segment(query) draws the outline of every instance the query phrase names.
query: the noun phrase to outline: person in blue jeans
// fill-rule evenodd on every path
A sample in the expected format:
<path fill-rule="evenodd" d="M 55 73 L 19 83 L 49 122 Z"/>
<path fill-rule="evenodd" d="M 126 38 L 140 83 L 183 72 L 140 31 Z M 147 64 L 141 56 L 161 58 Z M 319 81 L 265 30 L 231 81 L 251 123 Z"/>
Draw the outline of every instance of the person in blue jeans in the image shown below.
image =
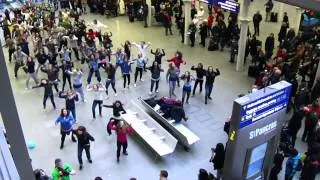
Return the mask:
<path fill-rule="evenodd" d="M 172 96 L 176 96 L 174 92 L 176 85 L 177 82 L 179 78 L 179 71 L 172 62 L 171 64 L 170 62 L 169 67 L 169 68 L 167 72 L 166 77 L 167 82 L 169 85 L 169 97 L 171 98 Z"/>
<path fill-rule="evenodd" d="M 126 57 L 125 60 L 122 64 L 121 66 L 122 74 L 124 79 L 123 86 L 125 90 L 126 86 L 127 88 L 129 88 L 131 76 L 130 77 L 131 73 L 131 66 L 134 62 L 133 61 L 129 61 Z M 128 85 L 127 86 L 126 85 L 128 81 Z"/>
<path fill-rule="evenodd" d="M 60 149 L 63 149 L 64 145 L 64 143 L 66 135 L 70 135 L 71 132 L 71 137 L 73 142 L 76 142 L 76 140 L 74 136 L 73 137 L 72 128 L 73 124 L 75 124 L 75 121 L 72 115 L 67 109 L 63 108 L 62 110 L 61 108 L 61 112 L 58 118 L 56 119 L 55 124 L 60 124 L 60 126 L 61 142 Z"/>
<path fill-rule="evenodd" d="M 220 74 L 220 72 L 218 68 L 217 67 L 215 71 L 214 71 L 212 66 L 209 66 L 206 73 L 205 91 L 205 104 L 207 104 L 207 99 L 212 100 L 211 95 L 213 87 L 213 86 L 216 76 L 219 76 Z"/>
<path fill-rule="evenodd" d="M 88 63 L 89 65 L 89 72 L 87 80 L 88 85 L 89 84 L 91 83 L 92 76 L 94 73 L 97 79 L 99 83 L 100 81 L 101 83 L 101 78 L 99 70 L 98 62 L 93 53 L 92 55 L 91 53 L 90 58 L 90 59 Z"/>
<path fill-rule="evenodd" d="M 196 80 L 195 79 L 190 73 L 191 72 L 187 71 L 179 78 L 184 81 L 183 89 L 182 94 L 182 103 L 183 105 L 185 101 L 185 97 L 187 94 L 186 103 L 189 104 L 189 100 L 192 88 L 192 81 Z"/>
<path fill-rule="evenodd" d="M 90 93 L 90 91 L 94 93 L 94 98 L 92 106 L 93 121 L 94 120 L 96 119 L 95 110 L 95 109 L 98 104 L 99 110 L 99 115 L 101 118 L 102 114 L 103 97 L 103 95 L 106 90 L 106 88 L 100 83 L 98 84 L 90 85 L 87 87 L 87 91 L 89 91 Z"/>
<path fill-rule="evenodd" d="M 140 81 L 143 81 L 142 76 L 145 64 L 147 63 L 145 59 L 144 57 L 143 59 L 141 52 L 140 54 L 139 52 L 138 57 L 139 58 L 135 59 L 136 63 L 135 78 L 135 82 L 134 87 L 136 87 L 136 83 L 138 76 L 138 72 L 140 75 Z"/>

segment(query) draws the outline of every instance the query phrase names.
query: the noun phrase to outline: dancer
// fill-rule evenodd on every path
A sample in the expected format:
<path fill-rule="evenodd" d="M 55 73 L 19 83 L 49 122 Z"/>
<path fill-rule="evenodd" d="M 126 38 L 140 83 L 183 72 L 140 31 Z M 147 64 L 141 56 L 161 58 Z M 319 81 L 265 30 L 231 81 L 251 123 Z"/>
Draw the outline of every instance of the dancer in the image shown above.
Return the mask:
<path fill-rule="evenodd" d="M 50 82 L 50 81 L 46 79 L 42 79 L 40 84 L 36 86 L 32 87 L 32 89 L 42 87 L 44 88 L 43 106 L 43 109 L 46 109 L 46 102 L 48 98 L 49 97 L 53 106 L 54 109 L 56 109 L 56 105 L 55 105 L 53 93 L 52 86 L 53 85 L 58 82 Z"/>
<path fill-rule="evenodd" d="M 87 84 L 90 85 L 92 77 L 92 76 L 94 73 L 97 78 L 98 82 L 101 82 L 101 78 L 99 70 L 98 62 L 93 53 L 92 55 L 91 53 L 90 58 L 88 65 L 89 63 L 89 72 L 87 80 Z"/>
<path fill-rule="evenodd" d="M 42 67 L 41 66 L 41 71 L 47 74 L 48 78 L 49 81 L 52 82 L 57 93 L 59 92 L 58 86 L 59 78 L 58 80 L 59 74 L 58 76 L 59 69 L 58 69 L 54 67 L 50 64 L 49 63 L 48 68 Z"/>
<path fill-rule="evenodd" d="M 193 66 L 192 65 L 191 70 L 196 71 L 196 75 L 197 77 L 195 81 L 195 83 L 193 89 L 193 94 L 192 96 L 196 95 L 195 94 L 196 89 L 199 82 L 200 89 L 200 93 L 202 92 L 203 82 L 204 77 L 206 73 L 206 71 L 203 67 L 203 64 L 202 63 L 198 63 L 197 67 Z"/>
<path fill-rule="evenodd" d="M 176 96 L 174 92 L 176 84 L 176 81 L 177 83 L 179 77 L 178 72 L 179 72 L 177 68 L 176 68 L 174 64 L 170 63 L 169 65 L 169 69 L 167 71 L 166 78 L 167 82 L 169 85 L 169 97 L 171 98 L 172 96 Z"/>
<path fill-rule="evenodd" d="M 60 124 L 61 142 L 60 149 L 63 149 L 64 145 L 64 143 L 66 135 L 70 135 L 71 132 L 71 138 L 73 142 L 76 142 L 76 140 L 74 136 L 73 137 L 72 126 L 74 125 L 75 121 L 72 115 L 68 110 L 63 108 L 62 110 L 61 108 L 61 112 L 58 118 L 56 119 L 55 124 Z"/>
<path fill-rule="evenodd" d="M 179 51 L 177 51 L 175 57 L 172 58 L 167 60 L 167 62 L 173 62 L 178 71 L 178 73 L 177 71 L 179 77 L 180 74 L 180 65 L 182 64 L 186 64 L 186 62 L 181 58 L 183 57 L 181 52 Z M 180 82 L 178 77 L 177 82 L 178 87 L 180 87 Z"/>
<path fill-rule="evenodd" d="M 38 65 L 36 71 L 37 75 L 39 70 L 39 69 L 43 67 L 45 67 L 45 65 L 47 62 L 49 58 L 49 56 L 45 54 L 44 49 L 45 48 L 41 48 L 35 56 L 36 57 L 38 61 Z M 53 52 L 52 54 L 49 50 L 50 53 L 49 54 L 51 53 L 53 57 Z M 57 56 L 56 54 L 55 58 Z"/>
<path fill-rule="evenodd" d="M 124 50 L 125 54 L 126 54 L 128 59 L 130 59 L 131 55 L 131 45 L 130 41 L 126 40 L 128 41 L 125 41 L 124 45 L 121 46 L 125 49 Z"/>
<path fill-rule="evenodd" d="M 92 108 L 93 120 L 97 119 L 96 118 L 95 113 L 95 109 L 98 104 L 99 108 L 99 114 L 100 118 L 102 115 L 102 111 L 103 97 L 103 92 L 107 91 L 106 90 L 106 88 L 100 83 L 98 84 L 90 85 L 87 87 L 87 91 L 89 92 L 93 92 L 96 94 L 94 94 L 95 96 L 93 101 Z"/>
<path fill-rule="evenodd" d="M 83 73 L 81 69 L 74 68 L 72 71 L 68 71 L 68 75 L 69 73 L 72 77 L 73 75 L 73 90 L 78 93 L 80 94 L 82 101 L 82 102 L 86 102 L 84 95 L 82 83 L 82 77 Z"/>
<path fill-rule="evenodd" d="M 147 67 L 148 71 L 149 69 L 151 73 L 151 85 L 149 95 L 152 95 L 154 86 L 155 83 L 155 92 L 158 93 L 158 90 L 160 78 L 160 73 L 164 71 L 160 68 L 160 63 L 159 65 L 157 61 L 154 61 L 151 67 Z"/>
<path fill-rule="evenodd" d="M 29 89 L 29 83 L 31 77 L 37 85 L 39 82 L 36 76 L 35 69 L 35 63 L 32 57 L 28 57 L 25 68 L 27 75 L 26 85 L 26 89 Z"/>
<path fill-rule="evenodd" d="M 127 156 L 128 154 L 127 149 L 128 145 L 127 140 L 127 135 L 132 133 L 133 131 L 133 130 L 130 125 L 126 124 L 125 123 L 125 122 L 121 120 L 119 123 L 114 123 L 116 122 L 110 123 L 109 124 L 109 128 L 116 131 L 117 135 L 117 162 L 119 162 L 121 147 L 123 148 L 123 155 Z"/>
<path fill-rule="evenodd" d="M 162 61 L 162 57 L 166 56 L 165 55 L 165 53 L 164 49 L 160 50 L 158 47 L 154 53 L 152 49 L 151 50 L 151 54 L 153 54 L 155 59 L 154 61 L 156 61 L 159 65 L 161 68 Z"/>
<path fill-rule="evenodd" d="M 184 82 L 182 94 L 182 104 L 184 104 L 185 96 L 186 95 L 187 95 L 186 102 L 188 105 L 189 103 L 189 99 L 192 88 L 192 81 L 196 80 L 195 79 L 190 73 L 191 72 L 187 71 L 180 77 L 183 81 L 184 79 Z"/>
<path fill-rule="evenodd" d="M 126 56 L 126 54 L 122 52 L 121 48 L 118 48 L 116 52 L 111 54 L 114 55 L 116 58 L 116 68 L 115 66 L 116 70 L 119 66 L 121 68 L 124 62 L 126 57 L 128 58 L 128 56 Z M 121 70 L 122 72 L 122 69 Z"/>
<path fill-rule="evenodd" d="M 14 61 L 15 61 L 14 72 L 14 77 L 17 78 L 18 76 L 18 71 L 21 67 L 25 66 L 24 65 L 25 58 L 28 58 L 28 55 L 26 53 L 22 52 L 21 47 L 18 47 L 16 52 L 13 53 Z"/>
<path fill-rule="evenodd" d="M 147 48 L 150 47 L 151 43 L 149 42 L 148 41 L 147 45 L 145 41 L 141 41 L 140 44 L 138 44 L 134 42 L 132 44 L 136 46 L 139 52 L 140 54 L 141 52 L 142 58 L 144 58 L 146 62 L 148 62 L 147 53 Z M 146 64 L 145 63 L 144 70 L 145 71 L 146 71 L 145 66 L 146 68 Z"/>
<path fill-rule="evenodd" d="M 135 76 L 135 82 L 134 87 L 136 87 L 136 80 L 137 82 L 138 73 L 140 73 L 140 81 L 145 81 L 142 79 L 143 69 L 144 67 L 147 62 L 146 61 L 143 57 L 142 59 L 142 56 L 139 52 L 138 57 L 138 58 L 133 61 L 136 61 L 136 65 Z"/>
<path fill-rule="evenodd" d="M 73 134 L 75 134 L 77 138 L 78 142 L 78 157 L 79 165 L 80 163 L 79 169 L 82 170 L 83 166 L 82 153 L 84 149 L 89 163 L 90 163 L 91 165 L 92 161 L 90 153 L 90 141 L 95 141 L 95 139 L 89 134 L 84 126 L 80 126 L 75 130 L 73 130 Z"/>
<path fill-rule="evenodd" d="M 64 162 L 63 164 L 61 159 L 55 159 L 55 166 L 52 172 L 52 176 L 53 180 L 70 180 L 70 175 L 75 175 L 76 173 L 70 165 L 65 163 Z"/>
<path fill-rule="evenodd" d="M 88 27 L 91 27 L 96 34 L 97 38 L 98 36 L 99 44 L 102 45 L 102 38 L 103 28 L 107 29 L 108 27 L 108 26 L 95 19 L 94 19 L 92 23 L 88 24 Z"/>
<path fill-rule="evenodd" d="M 207 71 L 206 74 L 205 91 L 205 104 L 207 104 L 207 99 L 212 100 L 211 95 L 211 91 L 212 93 L 213 86 L 216 76 L 219 76 L 220 74 L 220 72 L 218 68 L 217 67 L 215 71 L 214 71 L 212 66 L 209 66 Z"/>
<path fill-rule="evenodd" d="M 106 93 L 107 97 L 109 96 L 108 89 L 109 85 L 111 84 L 113 90 L 115 94 L 115 96 L 117 96 L 117 92 L 115 86 L 115 80 L 116 68 L 110 63 L 109 62 L 105 68 L 108 75 L 107 74 L 107 79 L 105 87 L 106 89 Z"/>
<path fill-rule="evenodd" d="M 71 112 L 76 123 L 77 119 L 76 118 L 76 112 L 75 105 L 76 101 L 80 100 L 79 99 L 77 94 L 71 90 L 67 90 L 69 91 L 65 94 L 64 95 L 63 91 L 58 93 L 60 98 L 64 98 L 65 100 L 65 106 L 68 111 Z"/>
<path fill-rule="evenodd" d="M 111 105 L 103 105 L 103 107 L 110 108 L 114 109 L 113 110 L 113 116 L 112 118 L 116 120 L 118 122 L 119 119 L 120 121 L 121 117 L 120 113 L 123 114 L 127 113 L 126 112 L 124 108 L 123 109 L 123 104 L 118 100 L 116 101 Z"/>
<path fill-rule="evenodd" d="M 66 60 L 62 61 L 62 65 L 58 67 L 62 70 L 63 83 L 62 87 L 62 91 L 64 91 L 65 86 L 66 82 L 67 80 L 69 84 L 69 88 L 72 89 L 71 81 L 71 77 L 69 73 L 68 72 L 72 71 L 73 66 L 73 62 L 71 61 L 64 61 Z"/>
<path fill-rule="evenodd" d="M 129 61 L 125 55 L 125 59 L 121 66 L 123 78 L 124 79 L 123 86 L 123 87 L 125 91 L 127 80 L 128 82 L 127 88 L 129 89 L 130 82 L 131 76 L 130 77 L 131 73 L 131 66 L 134 62 L 133 61 Z"/>

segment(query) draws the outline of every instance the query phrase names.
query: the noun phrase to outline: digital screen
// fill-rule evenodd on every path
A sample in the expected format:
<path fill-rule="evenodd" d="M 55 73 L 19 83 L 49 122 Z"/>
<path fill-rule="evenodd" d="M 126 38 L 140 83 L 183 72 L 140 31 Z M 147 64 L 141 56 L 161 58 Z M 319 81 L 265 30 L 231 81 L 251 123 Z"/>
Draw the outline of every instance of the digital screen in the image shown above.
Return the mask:
<path fill-rule="evenodd" d="M 215 5 L 216 5 L 223 9 L 230 10 L 228 11 L 239 13 L 240 5 L 238 2 L 231 0 L 206 0 L 208 4 Z"/>
<path fill-rule="evenodd" d="M 246 177 L 246 179 L 248 179 L 256 175 L 262 171 L 264 160 L 267 148 L 267 142 L 265 143 L 260 145 L 252 149 L 252 150 L 249 163 L 248 169 Z"/>
<path fill-rule="evenodd" d="M 291 87 L 292 86 L 288 86 L 285 88 L 283 88 L 279 90 L 272 93 L 269 93 L 264 96 L 253 101 L 248 101 L 250 102 L 241 105 L 242 107 L 241 114 L 240 127 L 238 128 L 242 128 L 247 126 L 260 120 L 280 111 L 286 108 L 290 97 Z"/>

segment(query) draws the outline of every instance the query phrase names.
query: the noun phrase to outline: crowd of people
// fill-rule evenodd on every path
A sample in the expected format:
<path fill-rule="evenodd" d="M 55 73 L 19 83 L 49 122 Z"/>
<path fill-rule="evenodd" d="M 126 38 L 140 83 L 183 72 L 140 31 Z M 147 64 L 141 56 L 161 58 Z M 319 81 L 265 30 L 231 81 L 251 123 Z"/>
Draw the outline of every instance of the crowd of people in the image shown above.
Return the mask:
<path fill-rule="evenodd" d="M 30 89 L 30 78 L 34 80 L 33 88 L 43 88 L 43 108 L 47 109 L 46 102 L 50 98 L 53 108 L 56 109 L 54 89 L 60 98 L 65 99 L 65 106 L 61 111 L 55 123 L 60 125 L 61 142 L 60 149 L 64 148 L 65 136 L 70 135 L 73 142 L 77 142 L 79 169 L 83 169 L 82 153 L 84 149 L 88 162 L 93 163 L 90 152 L 90 142 L 96 140 L 81 124 L 75 129 L 73 128 L 81 114 L 76 115 L 76 101 L 87 102 L 86 93 L 93 93 L 94 97 L 92 101 L 92 117 L 96 120 L 96 107 L 99 107 L 99 116 L 102 116 L 102 107 L 112 108 L 113 113 L 107 126 L 108 133 L 112 134 L 113 129 L 117 135 L 117 150 L 116 161 L 120 163 L 120 152 L 127 157 L 127 136 L 133 132 L 132 127 L 121 119 L 121 114 L 126 112 L 121 101 L 116 101 L 110 105 L 104 105 L 104 100 L 110 96 L 109 88 L 110 84 L 116 98 L 119 92 L 116 88 L 116 75 L 119 70 L 123 78 L 123 94 L 131 87 L 131 74 L 134 78 L 134 88 L 145 82 L 143 78 L 146 71 L 151 73 L 149 96 L 156 95 L 159 91 L 161 72 L 167 69 L 165 76 L 168 84 L 168 97 L 175 99 L 182 109 L 185 104 L 190 104 L 190 97 L 194 97 L 198 86 L 201 94 L 204 85 L 204 103 L 208 105 L 216 77 L 220 75 L 220 70 L 211 66 L 206 67 L 201 63 L 192 66 L 190 71 L 183 67 L 187 62 L 180 51 L 176 51 L 174 57 L 166 59 L 169 64 L 168 69 L 164 66 L 163 59 L 166 54 L 165 49 L 151 49 L 152 43 L 143 41 L 138 43 L 127 41 L 115 49 L 112 42 L 112 33 L 108 30 L 108 26 L 96 20 L 89 23 L 82 18 L 86 11 L 86 4 L 81 0 L 71 2 L 71 9 L 66 8 L 59 11 L 56 19 L 55 6 L 46 7 L 33 5 L 13 10 L 5 10 L 2 23 L 9 63 L 14 63 L 14 78 L 21 78 L 20 67 L 26 73 L 26 89 Z M 276 44 L 274 34 L 270 34 L 265 41 L 265 52 L 262 48 L 262 42 L 257 39 L 260 33 L 259 25 L 264 17 L 258 12 L 253 15 L 254 34 L 248 33 L 248 38 L 246 50 L 246 59 L 250 53 L 255 72 L 248 74 L 256 78 L 252 92 L 283 80 L 290 82 L 292 86 L 290 105 L 286 111 L 294 113 L 283 132 L 283 138 L 274 159 L 274 164 L 269 179 L 276 179 L 281 170 L 284 158 L 288 157 L 285 173 L 286 179 L 291 180 L 297 171 L 301 171 L 301 178 L 314 179 L 320 168 L 320 132 L 319 128 L 320 108 L 318 101 L 320 94 L 320 79 L 315 76 L 320 57 L 320 28 L 313 28 L 311 32 L 299 33 L 290 28 L 287 13 L 283 17 L 282 24 L 278 37 L 279 44 L 277 52 L 273 54 Z M 200 45 L 206 47 L 206 38 L 210 37 L 208 50 L 224 50 L 225 46 L 231 46 L 231 55 L 230 62 L 234 62 L 240 30 L 237 23 L 237 14 L 230 13 L 226 23 L 224 11 L 215 6 L 209 6 L 208 19 L 202 5 L 199 10 L 192 6 L 191 15 L 192 21 L 187 30 L 192 48 L 195 44 L 196 34 L 199 28 L 200 40 Z M 157 16 L 164 25 L 166 35 L 172 34 L 172 16 L 184 42 L 184 19 L 182 11 L 182 2 L 156 2 L 155 8 Z M 210 161 L 217 172 L 216 177 L 203 168 L 199 170 L 199 180 L 219 179 L 223 177 L 223 170 L 225 154 L 225 147 L 223 143 L 219 143 L 212 150 Z M 54 180 L 69 178 L 77 172 L 72 167 L 58 158 L 53 169 L 52 176 Z M 302 140 L 307 141 L 308 151 L 304 153 L 300 153 L 294 148 L 297 135 L 304 118 L 306 122 Z M 49 178 L 42 169 L 36 169 L 35 174 L 38 179 Z M 98 11 L 100 7 L 94 6 L 95 1 L 89 1 L 88 5 L 91 13 Z M 180 87 L 180 81 L 183 81 L 181 98 L 175 94 L 176 86 Z M 165 180 L 168 176 L 168 172 L 163 169 L 160 173 L 160 179 Z M 154 60 L 148 59 L 149 50 L 154 56 Z M 271 6 L 269 0 L 266 5 L 269 13 Z M 138 52 L 135 56 L 132 52 L 132 48 L 136 48 Z M 132 68 L 135 64 L 135 71 L 132 75 Z M 87 73 L 87 80 L 82 80 Z M 195 77 L 191 74 L 195 70 Z M 96 176 L 96 180 L 103 179 Z M 38 78 L 44 76 L 48 78 Z"/>

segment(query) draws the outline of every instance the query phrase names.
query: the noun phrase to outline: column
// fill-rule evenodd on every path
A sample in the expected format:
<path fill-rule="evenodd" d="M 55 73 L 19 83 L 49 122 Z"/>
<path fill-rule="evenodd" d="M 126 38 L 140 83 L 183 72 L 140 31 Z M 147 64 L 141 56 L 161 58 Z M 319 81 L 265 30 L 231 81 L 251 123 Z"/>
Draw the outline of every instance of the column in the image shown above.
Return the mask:
<path fill-rule="evenodd" d="M 11 149 L 10 149 L 13 159 L 21 180 L 33 180 L 35 179 L 32 168 L 30 159 L 26 145 L 17 109 L 8 73 L 7 68 L 5 63 L 6 63 L 3 52 L 3 50 L 1 47 L 0 54 L 0 82 L 1 86 L 0 95 L 0 110 L 4 126 L 6 130 L 7 136 L 10 142 Z"/>
<path fill-rule="evenodd" d="M 250 0 L 243 0 L 243 2 L 240 7 L 240 14 L 239 18 L 241 31 L 240 34 L 239 47 L 237 59 L 236 70 L 239 71 L 243 71 L 244 69 L 244 61 L 246 45 L 247 38 L 248 24 L 251 21 L 248 19 L 248 15 Z"/>
<path fill-rule="evenodd" d="M 299 31 L 301 20 L 301 15 L 303 11 L 302 8 L 298 7 L 296 7 L 296 15 L 297 15 L 295 19 L 296 19 L 295 24 L 295 26 L 293 27 L 295 31 L 296 35 Z"/>
<path fill-rule="evenodd" d="M 279 17 L 278 21 L 281 22 L 282 22 L 283 17 L 284 13 L 284 3 L 280 2 L 276 2 L 279 4 L 279 10 L 278 19 Z"/>
<path fill-rule="evenodd" d="M 152 19 L 152 7 L 151 0 L 146 0 L 146 4 L 148 5 L 148 11 L 147 24 L 150 28 L 151 25 Z"/>
<path fill-rule="evenodd" d="M 188 43 L 188 36 L 187 31 L 188 33 L 188 28 L 191 22 L 191 0 L 185 0 L 183 1 L 184 5 L 184 14 L 185 22 L 184 20 L 185 25 L 184 44 L 187 45 Z"/>
<path fill-rule="evenodd" d="M 312 87 L 314 87 L 317 81 L 317 78 L 320 78 L 320 62 L 318 65 L 316 74 L 314 82 Z"/>

